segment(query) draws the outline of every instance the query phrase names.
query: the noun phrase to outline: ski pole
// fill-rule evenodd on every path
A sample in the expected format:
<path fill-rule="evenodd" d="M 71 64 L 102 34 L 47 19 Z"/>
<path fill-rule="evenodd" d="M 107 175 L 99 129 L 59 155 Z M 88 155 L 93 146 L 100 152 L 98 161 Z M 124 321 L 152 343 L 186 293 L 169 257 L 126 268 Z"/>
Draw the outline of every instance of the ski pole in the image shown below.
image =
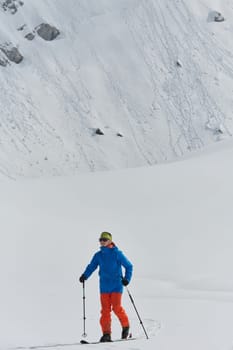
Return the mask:
<path fill-rule="evenodd" d="M 86 331 L 86 325 L 85 320 L 86 322 L 86 317 L 85 302 L 85 281 L 83 281 L 83 332 L 82 336 L 85 337 L 87 336 Z"/>
<path fill-rule="evenodd" d="M 126 287 L 129 297 L 132 303 L 137 315 L 141 325 L 145 334 L 147 339 L 149 339 L 148 335 L 145 328 L 140 316 L 136 307 L 132 296 L 130 292 L 129 291 L 128 287 Z"/>

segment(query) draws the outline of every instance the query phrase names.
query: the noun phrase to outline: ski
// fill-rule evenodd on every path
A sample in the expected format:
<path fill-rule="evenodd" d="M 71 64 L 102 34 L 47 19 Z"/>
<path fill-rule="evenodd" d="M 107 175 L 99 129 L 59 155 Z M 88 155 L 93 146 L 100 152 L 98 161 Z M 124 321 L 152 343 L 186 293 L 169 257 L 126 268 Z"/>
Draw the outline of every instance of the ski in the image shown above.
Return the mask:
<path fill-rule="evenodd" d="M 80 343 L 83 344 L 105 344 L 105 345 L 110 343 L 117 342 L 121 342 L 133 340 L 134 340 L 138 339 L 134 337 L 128 337 L 130 338 L 122 339 L 116 339 L 112 340 L 109 342 L 92 341 L 81 340 Z"/>

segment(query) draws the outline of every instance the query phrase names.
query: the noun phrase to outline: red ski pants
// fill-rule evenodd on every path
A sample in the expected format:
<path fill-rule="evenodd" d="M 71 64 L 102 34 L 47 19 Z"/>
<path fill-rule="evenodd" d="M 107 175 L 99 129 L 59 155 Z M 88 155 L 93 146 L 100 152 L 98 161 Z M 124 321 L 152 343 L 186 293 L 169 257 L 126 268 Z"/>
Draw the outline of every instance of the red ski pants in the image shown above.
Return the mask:
<path fill-rule="evenodd" d="M 129 320 L 127 315 L 121 304 L 122 293 L 112 292 L 114 293 L 102 293 L 100 294 L 101 306 L 101 312 L 100 323 L 102 330 L 103 334 L 107 333 L 111 334 L 111 311 L 113 311 L 118 318 L 120 322 L 122 327 L 129 327 Z"/>

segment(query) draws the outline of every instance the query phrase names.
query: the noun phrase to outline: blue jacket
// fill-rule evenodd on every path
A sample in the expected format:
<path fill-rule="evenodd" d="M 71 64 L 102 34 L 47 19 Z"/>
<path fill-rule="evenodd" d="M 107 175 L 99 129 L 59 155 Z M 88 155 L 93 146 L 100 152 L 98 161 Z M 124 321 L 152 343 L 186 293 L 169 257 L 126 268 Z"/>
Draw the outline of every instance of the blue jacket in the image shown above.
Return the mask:
<path fill-rule="evenodd" d="M 99 267 L 99 271 L 100 293 L 107 293 L 118 292 L 122 293 L 123 289 L 122 281 L 122 277 L 124 277 L 130 282 L 132 275 L 133 265 L 115 245 L 111 248 L 107 247 L 101 247 L 99 252 L 95 253 L 91 261 L 84 271 L 84 275 L 87 280 L 93 272 Z M 125 273 L 123 276 L 122 269 L 122 265 L 125 269 Z"/>

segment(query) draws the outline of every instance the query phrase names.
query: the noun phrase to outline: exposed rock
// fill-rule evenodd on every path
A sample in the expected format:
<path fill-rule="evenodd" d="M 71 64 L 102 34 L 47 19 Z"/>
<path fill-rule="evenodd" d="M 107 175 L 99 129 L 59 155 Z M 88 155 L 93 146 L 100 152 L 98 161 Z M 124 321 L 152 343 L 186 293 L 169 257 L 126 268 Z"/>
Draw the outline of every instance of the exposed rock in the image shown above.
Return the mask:
<path fill-rule="evenodd" d="M 208 15 L 207 21 L 210 22 L 221 22 L 225 21 L 225 19 L 220 12 L 214 11 L 210 11 Z"/>
<path fill-rule="evenodd" d="M 220 14 L 222 13 L 218 13 L 214 18 L 214 21 L 217 22 L 222 22 L 226 19 Z"/>
<path fill-rule="evenodd" d="M 213 135 L 217 136 L 220 135 L 224 135 L 225 133 L 225 129 L 223 125 L 217 121 L 216 120 L 214 117 L 215 116 L 211 116 L 207 122 L 205 126 L 207 130 L 210 130 L 213 134 Z"/>
<path fill-rule="evenodd" d="M 29 29 L 27 25 L 28 24 L 24 24 L 17 28 L 18 31 L 21 31 L 25 39 L 26 38 L 27 40 L 31 40 L 30 41 L 34 39 L 35 37 L 35 31 L 31 31 L 30 27 Z"/>
<path fill-rule="evenodd" d="M 123 136 L 119 131 L 116 135 L 120 137 L 124 137 Z"/>
<path fill-rule="evenodd" d="M 26 25 L 27 24 L 23 24 L 23 25 L 16 29 L 19 31 L 23 31 L 25 29 Z"/>
<path fill-rule="evenodd" d="M 215 135 L 224 134 L 224 129 L 222 125 L 220 125 L 220 126 L 215 128 L 213 131 Z"/>
<path fill-rule="evenodd" d="M 1 59 L 0 60 L 0 66 L 6 67 L 7 63 L 7 62 Z"/>
<path fill-rule="evenodd" d="M 8 61 L 3 57 L 2 56 L 0 53 L 0 66 L 6 67 L 8 63 Z"/>
<path fill-rule="evenodd" d="M 1 7 L 2 7 L 4 11 L 8 11 L 12 13 L 13 14 L 15 14 L 20 6 L 23 6 L 23 1 L 19 0 L 6 0 L 2 2 Z"/>
<path fill-rule="evenodd" d="M 51 41 L 55 39 L 60 33 L 60 32 L 56 27 L 52 26 L 51 25 L 46 23 L 42 23 L 37 27 L 35 28 L 38 35 L 42 38 L 47 41 Z"/>
<path fill-rule="evenodd" d="M 8 60 L 17 64 L 21 62 L 23 59 L 23 57 L 19 51 L 17 47 L 11 46 L 10 44 L 0 45 L 0 50 L 4 53 Z"/>
<path fill-rule="evenodd" d="M 28 40 L 32 41 L 35 37 L 36 36 L 32 33 L 29 33 L 25 35 L 25 38 Z"/>
<path fill-rule="evenodd" d="M 182 67 L 182 64 L 180 60 L 177 60 L 176 62 L 176 66 L 180 68 Z"/>
<path fill-rule="evenodd" d="M 99 135 L 104 135 L 104 132 L 99 128 L 98 127 L 95 131 L 96 134 Z"/>

